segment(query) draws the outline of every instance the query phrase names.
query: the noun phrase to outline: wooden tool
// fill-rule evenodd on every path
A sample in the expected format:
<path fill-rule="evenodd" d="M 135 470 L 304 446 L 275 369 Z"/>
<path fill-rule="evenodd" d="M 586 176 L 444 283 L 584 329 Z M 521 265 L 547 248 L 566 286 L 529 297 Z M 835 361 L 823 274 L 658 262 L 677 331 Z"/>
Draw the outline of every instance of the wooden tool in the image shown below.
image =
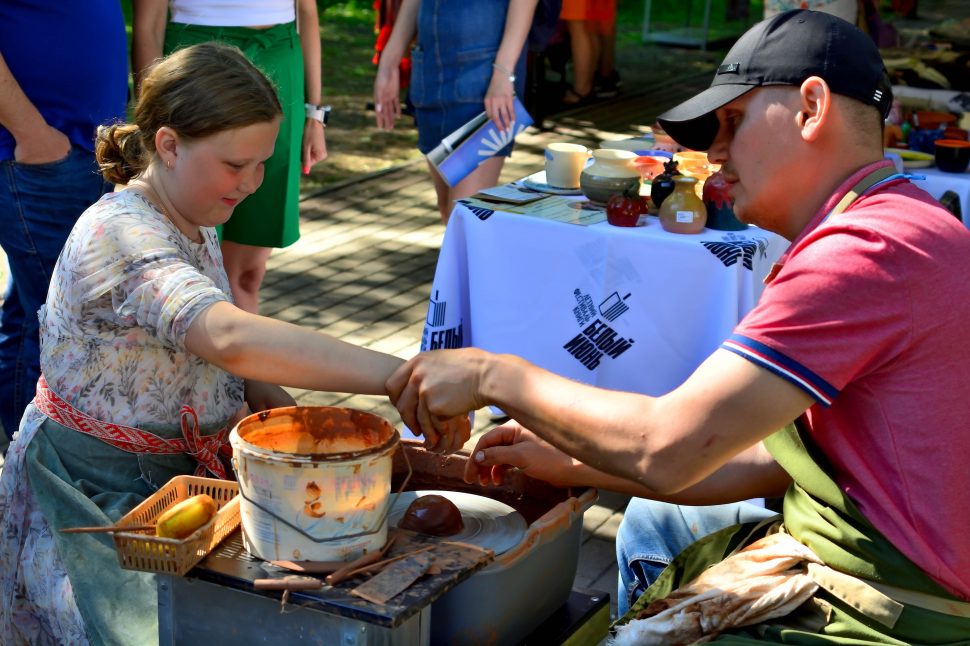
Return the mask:
<path fill-rule="evenodd" d="M 432 555 L 421 553 L 411 555 L 389 566 L 369 580 L 351 591 L 354 595 L 376 604 L 384 604 L 389 600 L 404 591 L 429 570 L 433 560 Z"/>
<path fill-rule="evenodd" d="M 260 579 L 256 579 L 252 582 L 255 590 L 282 590 L 291 591 L 314 590 L 322 588 L 323 582 L 319 578 L 298 576 L 292 575 L 277 579 L 273 578 Z"/>
<path fill-rule="evenodd" d="M 368 566 L 372 565 L 381 560 L 388 550 L 397 539 L 398 535 L 394 534 L 387 540 L 382 548 L 373 552 L 364 555 L 355 560 L 350 562 L 326 577 L 326 582 L 330 585 L 334 585 L 354 575 L 352 573 L 360 571 Z"/>
<path fill-rule="evenodd" d="M 425 547 L 366 565 L 357 568 L 349 571 L 341 579 L 336 581 L 333 585 L 347 579 L 359 574 L 372 573 L 380 570 L 390 564 L 414 555 L 432 550 L 435 547 L 430 545 Z"/>
<path fill-rule="evenodd" d="M 155 524 L 148 524 L 144 525 L 137 525 L 121 527 L 117 526 L 85 527 L 64 528 L 59 531 L 68 534 L 77 533 L 97 533 L 120 532 L 127 532 L 155 530 Z"/>

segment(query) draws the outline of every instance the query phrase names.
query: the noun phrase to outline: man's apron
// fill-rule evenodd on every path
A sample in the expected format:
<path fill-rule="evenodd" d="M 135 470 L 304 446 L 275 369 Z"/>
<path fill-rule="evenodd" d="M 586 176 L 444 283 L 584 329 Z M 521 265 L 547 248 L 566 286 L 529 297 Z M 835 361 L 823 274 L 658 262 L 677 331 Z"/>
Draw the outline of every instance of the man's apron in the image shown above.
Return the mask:
<path fill-rule="evenodd" d="M 765 445 L 794 481 L 784 496 L 784 527 L 793 537 L 810 548 L 831 568 L 856 578 L 846 587 L 844 575 L 835 581 L 823 581 L 813 598 L 785 617 L 720 635 L 715 641 L 734 645 L 765 641 L 793 644 L 970 644 L 970 604 L 957 600 L 900 552 L 868 522 L 827 473 L 825 463 L 804 432 L 791 425 L 765 439 Z M 732 526 L 698 540 L 679 555 L 616 624 L 624 624 L 638 617 L 649 604 L 665 597 L 709 567 L 767 534 L 771 520 Z"/>

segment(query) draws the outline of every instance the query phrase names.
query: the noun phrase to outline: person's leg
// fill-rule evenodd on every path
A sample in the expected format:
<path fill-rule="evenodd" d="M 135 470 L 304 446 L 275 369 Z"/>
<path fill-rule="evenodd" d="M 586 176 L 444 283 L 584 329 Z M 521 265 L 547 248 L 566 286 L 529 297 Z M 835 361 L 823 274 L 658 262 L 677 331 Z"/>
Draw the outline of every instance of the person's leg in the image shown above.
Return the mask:
<path fill-rule="evenodd" d="M 617 598 L 619 616 L 624 615 L 632 604 L 682 550 L 701 537 L 734 524 L 760 520 L 775 515 L 773 511 L 745 502 L 722 505 L 696 507 L 675 505 L 644 499 L 632 498 L 627 508 L 617 534 L 616 547 L 619 575 Z"/>
<path fill-rule="evenodd" d="M 450 196 L 450 188 L 449 186 L 430 162 L 427 161 L 431 178 L 436 192 L 437 204 L 442 224 L 447 225 L 452 206 Z"/>
<path fill-rule="evenodd" d="M 588 28 L 587 21 L 583 20 L 568 20 L 566 23 L 570 38 L 571 55 L 573 67 L 573 82 L 571 88 L 567 89 L 563 102 L 567 104 L 579 103 L 591 94 L 593 87 L 593 78 L 598 55 L 597 44 Z"/>
<path fill-rule="evenodd" d="M 221 244 L 224 265 L 230 284 L 234 301 L 236 305 L 247 312 L 258 313 L 258 292 L 266 272 L 266 265 L 273 248 L 254 246 L 223 240 Z"/>
<path fill-rule="evenodd" d="M 483 189 L 497 186 L 506 156 L 496 155 L 485 160 L 471 173 L 449 191 L 449 212 L 454 206 L 455 201 L 473 195 Z"/>
<path fill-rule="evenodd" d="M 53 269 L 65 240 L 79 217 L 87 207 L 96 202 L 107 187 L 98 173 L 92 153 L 73 147 L 66 159 L 46 164 L 26 165 L 8 161 L 0 163 L 0 244 L 7 256 L 10 275 L 10 287 L 0 312 L 0 399 L 0 421 L 8 438 L 17 430 L 24 408 L 33 397 L 39 372 L 39 334 L 37 312 L 44 303 Z"/>

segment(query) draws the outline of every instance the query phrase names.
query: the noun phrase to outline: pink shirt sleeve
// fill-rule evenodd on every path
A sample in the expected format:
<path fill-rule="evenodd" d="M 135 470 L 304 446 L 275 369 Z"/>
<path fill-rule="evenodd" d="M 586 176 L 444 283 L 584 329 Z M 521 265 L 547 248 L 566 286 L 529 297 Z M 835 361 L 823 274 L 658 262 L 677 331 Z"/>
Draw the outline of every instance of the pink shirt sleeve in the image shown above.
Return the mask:
<path fill-rule="evenodd" d="M 765 290 L 759 303 L 738 325 L 734 334 L 722 346 L 795 383 L 823 405 L 828 406 L 846 384 L 864 375 L 885 369 L 910 341 L 911 319 L 911 301 L 905 276 L 896 271 L 894 259 L 883 237 L 869 228 L 855 225 L 852 218 L 845 214 L 822 225 L 799 243 L 786 264 Z M 887 291 L 887 284 L 895 288 Z"/>

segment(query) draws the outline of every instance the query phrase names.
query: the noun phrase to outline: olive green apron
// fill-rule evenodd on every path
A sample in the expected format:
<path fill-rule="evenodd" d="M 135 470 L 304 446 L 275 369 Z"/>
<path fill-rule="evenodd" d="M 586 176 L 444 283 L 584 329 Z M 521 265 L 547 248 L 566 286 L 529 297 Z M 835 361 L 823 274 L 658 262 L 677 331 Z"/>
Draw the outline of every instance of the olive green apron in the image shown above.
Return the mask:
<path fill-rule="evenodd" d="M 132 454 L 68 428 L 47 417 L 26 448 L 26 468 L 32 495 L 47 521 L 65 572 L 69 576 L 75 600 L 91 644 L 123 646 L 158 643 L 157 596 L 155 574 L 122 569 L 119 565 L 113 538 L 106 534 L 63 534 L 58 530 L 70 527 L 111 525 L 176 475 L 192 474 L 196 466 L 196 459 L 184 454 L 166 455 Z M 181 438 L 180 427 L 145 429 L 167 438 Z M 207 428 L 202 432 L 209 433 L 215 429 Z"/>
<path fill-rule="evenodd" d="M 970 644 L 970 605 L 953 597 L 900 552 L 865 519 L 856 506 L 828 475 L 824 459 L 796 425 L 791 425 L 765 439 L 765 445 L 794 481 L 784 497 L 784 527 L 792 536 L 813 550 L 826 564 L 837 571 L 834 578 L 823 573 L 815 580 L 821 584 L 813 599 L 788 616 L 723 634 L 714 641 L 730 644 L 769 642 L 788 644 Z M 773 524 L 771 520 L 732 526 L 698 540 L 679 554 L 617 623 L 622 624 L 636 618 L 641 611 L 655 600 L 662 599 L 712 565 L 765 535 Z"/>

